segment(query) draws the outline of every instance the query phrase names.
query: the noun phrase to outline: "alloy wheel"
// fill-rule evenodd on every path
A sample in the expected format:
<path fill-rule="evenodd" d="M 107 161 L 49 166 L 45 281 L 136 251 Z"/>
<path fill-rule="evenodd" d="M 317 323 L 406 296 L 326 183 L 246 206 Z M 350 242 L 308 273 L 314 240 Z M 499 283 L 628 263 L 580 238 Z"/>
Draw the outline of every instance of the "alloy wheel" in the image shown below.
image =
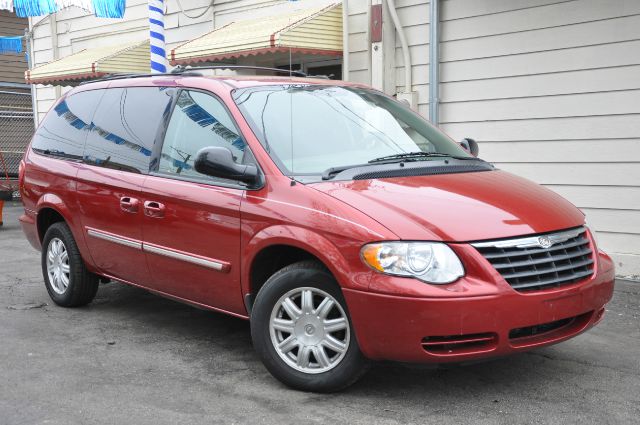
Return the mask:
<path fill-rule="evenodd" d="M 350 330 L 348 317 L 338 301 L 331 295 L 317 288 L 303 287 L 291 290 L 282 296 L 275 305 L 271 314 L 269 327 L 272 343 L 276 351 L 282 360 L 291 367 L 301 372 L 313 374 L 323 373 L 337 366 L 345 356 L 349 347 L 350 337 Z"/>
<path fill-rule="evenodd" d="M 64 294 L 69 285 L 70 279 L 70 269 L 68 252 L 62 240 L 58 238 L 53 238 L 49 243 L 46 256 L 46 264 L 49 281 L 54 292 L 60 295 Z"/>

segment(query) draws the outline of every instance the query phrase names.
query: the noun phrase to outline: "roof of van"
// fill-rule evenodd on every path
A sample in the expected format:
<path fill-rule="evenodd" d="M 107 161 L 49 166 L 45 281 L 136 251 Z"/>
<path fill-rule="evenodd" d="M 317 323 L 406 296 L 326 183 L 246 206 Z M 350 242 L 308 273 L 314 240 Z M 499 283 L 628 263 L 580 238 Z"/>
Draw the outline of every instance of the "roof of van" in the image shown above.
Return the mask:
<path fill-rule="evenodd" d="M 217 81 L 223 83 L 231 88 L 243 88 L 270 85 L 293 84 L 339 86 L 360 87 L 369 87 L 363 84 L 323 78 L 284 76 L 207 76 L 188 74 L 186 73 L 173 75 L 165 74 L 154 76 L 122 76 L 122 78 L 117 78 L 98 80 L 94 82 L 88 82 L 79 87 L 87 89 L 103 88 L 110 87 L 128 87 L 154 85 L 164 85 L 173 82 L 182 82 L 181 86 L 189 86 L 189 80 L 202 83 L 202 80 Z"/>
<path fill-rule="evenodd" d="M 362 86 L 364 85 L 340 80 L 334 80 L 323 78 L 304 77 L 284 76 L 213 76 L 209 77 L 200 77 L 205 78 L 217 79 L 222 81 L 237 88 L 241 88 L 266 85 L 297 84 L 311 84 L 320 85 L 343 86 Z"/>

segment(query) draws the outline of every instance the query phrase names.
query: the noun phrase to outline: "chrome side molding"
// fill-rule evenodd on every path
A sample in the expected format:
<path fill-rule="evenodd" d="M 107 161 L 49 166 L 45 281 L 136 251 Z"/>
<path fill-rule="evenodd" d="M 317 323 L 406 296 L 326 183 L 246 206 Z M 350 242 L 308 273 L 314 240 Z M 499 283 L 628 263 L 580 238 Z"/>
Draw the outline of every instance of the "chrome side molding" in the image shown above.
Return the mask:
<path fill-rule="evenodd" d="M 209 268 L 223 272 L 227 271 L 229 267 L 228 263 L 221 262 L 211 259 L 206 259 L 201 257 L 183 253 L 153 245 L 143 243 L 143 251 L 183 261 Z"/>
<path fill-rule="evenodd" d="M 133 240 L 95 229 L 87 227 L 87 234 L 92 237 L 104 240 L 118 244 L 130 247 L 135 249 L 142 250 L 142 242 Z"/>
<path fill-rule="evenodd" d="M 222 272 L 228 272 L 231 266 L 229 263 L 182 252 L 127 238 L 92 228 L 86 226 L 87 234 L 92 237 L 136 249 L 146 252 L 171 258 L 209 268 Z"/>

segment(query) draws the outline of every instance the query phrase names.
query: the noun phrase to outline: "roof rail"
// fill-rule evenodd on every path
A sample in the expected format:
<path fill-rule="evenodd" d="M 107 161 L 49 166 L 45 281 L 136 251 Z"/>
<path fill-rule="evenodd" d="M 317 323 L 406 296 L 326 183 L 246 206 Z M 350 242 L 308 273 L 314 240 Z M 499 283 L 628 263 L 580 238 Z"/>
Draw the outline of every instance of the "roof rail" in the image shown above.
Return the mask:
<path fill-rule="evenodd" d="M 280 73 L 304 77 L 308 76 L 305 72 L 297 70 L 292 70 L 268 67 L 240 65 L 221 65 L 199 66 L 187 66 L 177 65 L 171 72 L 171 74 L 182 74 L 188 72 L 202 70 L 228 69 L 229 70 L 252 70 L 271 71 L 276 73 Z"/>
<path fill-rule="evenodd" d="M 203 70 L 228 69 L 231 70 L 252 70 L 271 71 L 276 73 L 280 73 L 292 75 L 300 77 L 307 77 L 308 75 L 302 71 L 256 66 L 234 65 L 222 65 L 200 66 L 195 67 L 178 65 L 172 71 L 165 73 L 117 73 L 109 74 L 103 77 L 79 83 L 82 85 L 93 82 L 115 80 L 121 79 L 136 78 L 183 75 L 203 75 L 196 71 Z"/>
<path fill-rule="evenodd" d="M 108 74 L 102 77 L 85 81 L 80 82 L 79 85 L 82 85 L 95 82 L 104 81 L 123 79 L 132 78 L 140 78 L 156 76 L 170 76 L 175 74 L 165 73 L 111 73 L 113 74 Z"/>

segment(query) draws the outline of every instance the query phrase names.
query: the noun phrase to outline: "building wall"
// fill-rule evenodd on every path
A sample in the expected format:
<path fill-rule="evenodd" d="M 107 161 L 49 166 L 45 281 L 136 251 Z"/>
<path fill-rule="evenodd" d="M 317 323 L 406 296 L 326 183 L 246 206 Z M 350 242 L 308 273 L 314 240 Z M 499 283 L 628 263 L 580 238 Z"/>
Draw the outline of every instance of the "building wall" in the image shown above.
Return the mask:
<path fill-rule="evenodd" d="M 370 0 L 349 0 L 347 13 L 349 29 L 349 39 L 348 43 L 349 47 L 349 80 L 356 82 L 367 84 L 371 84 L 371 57 L 369 27 L 369 13 L 371 2 Z"/>
<path fill-rule="evenodd" d="M 615 256 L 619 273 L 640 275 L 640 0 L 579 0 L 575 1 L 543 0 L 444 0 L 441 4 L 441 127 L 454 138 L 473 137 L 480 142 L 481 156 L 501 168 L 543 184 L 566 197 L 583 210 L 597 233 L 601 247 Z"/>
<path fill-rule="evenodd" d="M 0 54 L 0 82 L 11 83 L 17 83 L 24 84 L 24 72 L 27 68 L 26 58 L 24 53 L 9 53 L 5 54 Z M 0 10 L 0 36 L 23 36 L 28 26 L 28 21 L 24 18 L 19 18 L 14 14 L 8 11 Z"/>
<path fill-rule="evenodd" d="M 428 117 L 429 83 L 429 2 L 422 0 L 396 0 L 397 14 L 404 28 L 412 60 L 412 90 L 418 92 L 418 112 Z M 404 91 L 404 69 L 403 56 L 400 41 L 396 36 L 395 43 L 395 73 L 396 87 L 398 92 Z"/>

